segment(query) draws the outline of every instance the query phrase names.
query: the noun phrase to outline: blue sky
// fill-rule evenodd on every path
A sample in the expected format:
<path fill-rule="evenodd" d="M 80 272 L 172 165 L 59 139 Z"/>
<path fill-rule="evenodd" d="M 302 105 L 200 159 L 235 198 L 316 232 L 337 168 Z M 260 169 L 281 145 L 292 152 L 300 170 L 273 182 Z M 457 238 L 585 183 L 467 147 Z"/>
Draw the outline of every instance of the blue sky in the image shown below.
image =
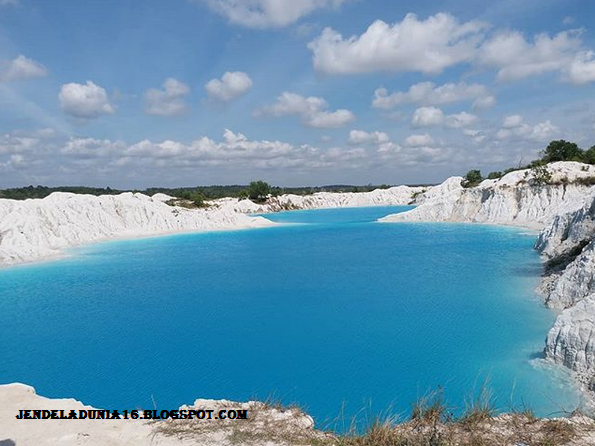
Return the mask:
<path fill-rule="evenodd" d="M 33 184 L 132 187 L 243 183 L 261 178 L 278 185 L 300 185 L 437 182 L 475 167 L 487 172 L 530 160 L 552 139 L 570 139 L 587 148 L 595 144 L 595 32 L 595 5 L 580 0 L 498 1 L 487 7 L 481 1 L 272 0 L 52 0 L 0 0 L 0 188 Z"/>

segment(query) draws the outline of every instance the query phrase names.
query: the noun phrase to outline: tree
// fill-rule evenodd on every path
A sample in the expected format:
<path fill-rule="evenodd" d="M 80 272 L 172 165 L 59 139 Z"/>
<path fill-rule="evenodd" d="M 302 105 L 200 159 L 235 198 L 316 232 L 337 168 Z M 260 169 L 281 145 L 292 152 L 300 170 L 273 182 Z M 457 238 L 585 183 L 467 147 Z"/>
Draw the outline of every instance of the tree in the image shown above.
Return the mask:
<path fill-rule="evenodd" d="M 260 181 L 255 181 L 251 182 L 248 188 L 248 198 L 256 203 L 260 203 L 265 202 L 267 198 L 271 191 L 271 188 L 269 184 L 263 181 L 259 180 Z"/>
<path fill-rule="evenodd" d="M 466 175 L 464 179 L 461 183 L 463 187 L 468 188 L 474 187 L 478 185 L 483 179 L 480 170 L 470 170 Z"/>
<path fill-rule="evenodd" d="M 554 140 L 556 141 L 551 141 L 544 151 L 543 160 L 547 163 L 558 161 L 582 161 L 584 153 L 582 149 L 579 148 L 577 144 L 562 140 Z"/>
<path fill-rule="evenodd" d="M 584 152 L 583 159 L 585 163 L 591 164 L 595 164 L 595 145 L 589 149 Z"/>
<path fill-rule="evenodd" d="M 487 177 L 487 179 L 498 179 L 502 177 L 504 175 L 503 172 L 499 171 L 493 171 L 495 172 L 490 172 Z"/>

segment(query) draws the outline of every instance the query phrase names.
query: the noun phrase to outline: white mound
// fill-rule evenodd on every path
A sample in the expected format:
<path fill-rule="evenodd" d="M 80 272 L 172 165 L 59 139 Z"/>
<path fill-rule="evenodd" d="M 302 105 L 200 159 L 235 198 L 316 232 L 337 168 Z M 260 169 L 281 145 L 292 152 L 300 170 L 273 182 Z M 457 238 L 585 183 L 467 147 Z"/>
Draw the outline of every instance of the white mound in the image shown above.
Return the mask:
<path fill-rule="evenodd" d="M 531 170 L 523 170 L 512 172 L 497 180 L 485 180 L 477 187 L 466 189 L 461 186 L 462 177 L 451 177 L 440 185 L 432 188 L 418 199 L 420 205 L 413 210 L 403 213 L 390 215 L 380 220 L 384 222 L 414 221 L 471 222 L 493 224 L 515 225 L 535 229 L 541 229 L 552 221 L 555 215 L 574 211 L 582 207 L 593 186 L 584 185 L 578 180 L 595 177 L 595 166 L 572 162 L 558 162 L 547 165 L 551 175 L 551 185 L 541 185 L 536 183 Z"/>
<path fill-rule="evenodd" d="M 221 230 L 260 227 L 274 224 L 263 218 L 246 216 L 229 210 L 221 209 L 205 209 L 193 210 L 168 206 L 163 201 L 167 196 L 160 196 L 153 198 L 140 194 L 126 193 L 114 196 L 97 196 L 66 193 L 54 193 L 43 199 L 31 199 L 23 201 L 0 199 L 0 265 L 5 265 L 61 255 L 64 248 L 85 243 L 114 238 L 139 237 L 187 231 Z"/>
<path fill-rule="evenodd" d="M 73 399 L 50 399 L 37 395 L 33 387 L 17 384 L 0 385 L 0 444 L 22 446 L 188 446 L 196 445 L 207 446 L 224 446 L 239 444 L 237 438 L 249 438 L 251 446 L 268 446 L 294 444 L 322 444 L 327 435 L 314 429 L 314 423 L 311 417 L 297 409 L 283 409 L 269 406 L 263 403 L 253 401 L 241 403 L 224 400 L 196 400 L 193 405 L 183 405 L 179 410 L 212 410 L 213 418 L 223 409 L 227 415 L 228 410 L 246 410 L 247 420 L 233 419 L 206 419 L 153 421 L 137 419 L 15 419 L 21 409 L 54 411 L 59 417 L 61 409 L 67 417 L 72 409 L 78 417 L 80 410 L 89 411 L 95 409 Z M 122 413 L 125 408 L 107 408 Z"/>
<path fill-rule="evenodd" d="M 421 187 L 397 186 L 385 189 L 378 189 L 368 192 L 343 192 L 339 193 L 329 192 L 320 192 L 309 195 L 301 195 L 287 194 L 271 198 L 266 204 L 258 205 L 249 200 L 238 201 L 228 198 L 212 201 L 216 205 L 223 209 L 232 209 L 238 212 L 247 213 L 264 213 L 290 209 L 307 209 L 353 207 L 377 206 L 404 205 L 410 204 L 415 195 L 428 189 Z"/>

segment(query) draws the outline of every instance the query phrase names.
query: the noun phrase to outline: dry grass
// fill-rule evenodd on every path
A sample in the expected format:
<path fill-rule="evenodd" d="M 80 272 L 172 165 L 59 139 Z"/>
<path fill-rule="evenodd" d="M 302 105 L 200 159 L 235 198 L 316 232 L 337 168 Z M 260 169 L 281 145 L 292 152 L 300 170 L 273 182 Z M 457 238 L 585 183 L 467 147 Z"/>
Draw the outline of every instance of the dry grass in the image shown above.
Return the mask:
<path fill-rule="evenodd" d="M 552 446 L 565 444 L 574 438 L 577 433 L 577 429 L 568 423 L 558 420 L 547 420 L 541 427 L 539 433 L 544 437 L 539 444 L 545 446 Z"/>
<path fill-rule="evenodd" d="M 353 433 L 341 436 L 337 440 L 338 446 L 405 446 L 408 444 L 399 431 L 395 429 L 395 425 L 391 422 L 387 420 L 384 421 L 376 420 L 372 424 L 363 434 L 359 435 Z"/>
<path fill-rule="evenodd" d="M 464 411 L 460 417 L 455 418 L 445 402 L 441 391 L 430 393 L 420 398 L 413 407 L 410 419 L 405 422 L 400 422 L 397 416 L 377 418 L 362 432 L 352 430 L 348 433 L 337 437 L 331 444 L 339 446 L 506 446 L 510 445 L 545 446 L 595 445 L 595 423 L 591 420 L 589 425 L 581 425 L 570 419 L 539 419 L 527 408 L 506 415 L 496 416 L 492 395 L 485 383 L 477 395 L 469 398 Z M 589 434 L 593 434 L 593 440 L 587 440 Z"/>
<path fill-rule="evenodd" d="M 459 422 L 463 426 L 469 430 L 473 430 L 481 423 L 483 423 L 492 419 L 496 413 L 493 401 L 493 395 L 488 385 L 488 381 L 486 380 L 478 393 L 467 398 L 465 410 Z"/>
<path fill-rule="evenodd" d="M 326 444 L 331 435 L 315 430 L 309 423 L 309 419 L 300 408 L 294 405 L 290 407 L 286 406 L 277 398 L 271 396 L 264 402 L 256 402 L 250 405 L 248 412 L 248 419 L 222 420 L 167 420 L 154 423 L 153 431 L 155 435 L 173 437 L 203 445 L 224 443 L 234 445 L 257 445 L 266 444 L 303 445 Z M 230 403 L 229 408 L 237 408 L 234 403 Z"/>
<path fill-rule="evenodd" d="M 249 411 L 249 420 L 220 421 L 207 423 L 202 420 L 171 420 L 155 423 L 155 435 L 172 436 L 205 445 L 214 444 L 211 440 L 225 438 L 225 444 L 236 445 L 262 445 L 359 446 L 510 446 L 520 445 L 535 446 L 580 446 L 595 445 L 595 421 L 574 413 L 574 418 L 538 419 L 531 410 L 525 408 L 508 414 L 496 416 L 491 393 L 485 384 L 478 394 L 469 398 L 462 415 L 457 418 L 446 404 L 441 390 L 424 395 L 413 405 L 410 417 L 404 421 L 399 415 L 388 413 L 376 418 L 366 418 L 366 428 L 357 428 L 361 425 L 354 417 L 347 432 L 340 435 L 315 430 L 303 424 L 305 413 L 297 407 L 286 408 L 278 398 L 269 397 L 265 403 L 256 403 Z"/>

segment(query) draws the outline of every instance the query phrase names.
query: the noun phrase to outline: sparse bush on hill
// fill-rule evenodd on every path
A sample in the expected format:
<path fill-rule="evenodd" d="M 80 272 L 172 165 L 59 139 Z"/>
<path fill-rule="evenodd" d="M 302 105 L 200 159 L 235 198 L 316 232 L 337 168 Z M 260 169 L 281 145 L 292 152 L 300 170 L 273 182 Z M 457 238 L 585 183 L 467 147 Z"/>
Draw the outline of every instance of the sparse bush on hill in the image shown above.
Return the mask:
<path fill-rule="evenodd" d="M 493 171 L 495 172 L 490 172 L 487 177 L 487 179 L 497 179 L 501 178 L 504 174 L 503 172 L 497 171 Z"/>
<path fill-rule="evenodd" d="M 542 185 L 549 184 L 552 179 L 552 173 L 548 170 L 547 165 L 536 165 L 531 168 L 534 183 L 538 185 Z"/>
<path fill-rule="evenodd" d="M 587 150 L 583 150 L 575 143 L 564 140 L 555 140 L 550 142 L 546 148 L 542 151 L 542 157 L 533 161 L 526 165 L 519 163 L 519 167 L 506 169 L 502 172 L 496 171 L 488 173 L 488 179 L 498 179 L 511 172 L 519 170 L 531 169 L 535 180 L 533 184 L 540 185 L 547 184 L 551 184 L 551 174 L 546 167 L 548 163 L 560 161 L 571 161 L 580 162 L 588 164 L 595 164 L 595 145 Z M 474 187 L 482 181 L 477 179 L 477 175 L 481 172 L 478 170 L 471 170 L 467 174 L 462 184 L 466 188 Z M 591 184 L 590 179 L 579 179 L 575 181 L 582 184 Z"/>
<path fill-rule="evenodd" d="M 248 197 L 251 200 L 256 203 L 264 203 L 271 192 L 271 186 L 267 183 L 261 180 L 251 182 L 247 189 Z"/>
<path fill-rule="evenodd" d="M 463 187 L 468 188 L 474 187 L 478 185 L 483 179 L 482 175 L 480 170 L 470 170 L 465 176 L 464 180 L 461 183 Z"/>
<path fill-rule="evenodd" d="M 194 206 L 199 207 L 204 207 L 205 205 L 205 198 L 203 194 L 199 191 L 193 191 L 195 192 L 187 191 L 183 191 L 178 197 L 188 201 L 190 201 Z"/>

